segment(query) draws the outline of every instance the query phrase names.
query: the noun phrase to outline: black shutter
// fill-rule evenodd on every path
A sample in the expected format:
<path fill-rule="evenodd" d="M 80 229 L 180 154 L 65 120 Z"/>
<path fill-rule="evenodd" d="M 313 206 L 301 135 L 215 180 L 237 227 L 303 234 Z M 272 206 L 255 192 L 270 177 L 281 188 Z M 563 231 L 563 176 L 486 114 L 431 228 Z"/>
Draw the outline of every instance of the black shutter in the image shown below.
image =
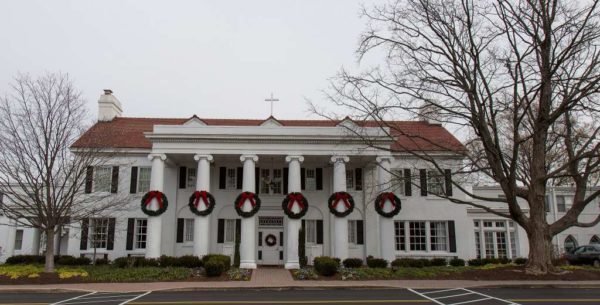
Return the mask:
<path fill-rule="evenodd" d="M 217 239 L 217 243 L 224 243 L 224 219 L 218 219 L 218 224 Z"/>
<path fill-rule="evenodd" d="M 130 189 L 130 193 L 133 194 L 137 193 L 137 187 L 138 171 L 138 167 L 135 167 L 135 166 L 131 168 L 131 176 Z"/>
<path fill-rule="evenodd" d="M 239 235 L 241 239 L 241 219 L 236 219 L 235 223 L 236 227 L 235 228 L 236 236 L 238 236 Z"/>
<path fill-rule="evenodd" d="M 305 182 L 306 178 L 306 170 L 305 168 L 301 168 L 301 190 L 305 190 L 306 184 Z"/>
<path fill-rule="evenodd" d="M 445 180 L 446 196 L 451 196 L 453 195 L 452 186 L 452 174 L 450 169 L 445 169 L 444 172 Z"/>
<path fill-rule="evenodd" d="M 283 246 L 284 240 L 283 231 L 280 231 L 279 234 L 279 246 Z M 280 259 L 282 259 L 281 257 L 280 255 Z"/>
<path fill-rule="evenodd" d="M 427 196 L 427 171 L 424 169 L 420 169 L 420 182 L 421 196 Z"/>
<path fill-rule="evenodd" d="M 126 239 L 126 250 L 133 250 L 134 237 L 135 223 L 135 219 L 133 218 L 128 218 L 127 232 Z"/>
<path fill-rule="evenodd" d="M 358 220 L 356 221 L 357 229 L 357 244 L 362 245 L 364 244 L 364 224 L 363 220 Z"/>
<path fill-rule="evenodd" d="M 285 167 L 286 168 L 283 168 L 283 188 L 283 192 L 284 194 L 288 194 L 288 183 L 289 168 Z"/>
<path fill-rule="evenodd" d="M 107 250 L 113 250 L 114 248 L 115 228 L 116 219 L 114 218 L 109 218 L 109 225 L 107 237 Z"/>
<path fill-rule="evenodd" d="M 237 167 L 237 172 L 236 170 L 237 177 L 236 181 L 237 183 L 236 188 L 238 189 L 242 189 L 243 177 L 243 167 Z"/>
<path fill-rule="evenodd" d="M 260 168 L 256 167 L 255 168 L 255 194 L 259 194 L 260 186 Z"/>
<path fill-rule="evenodd" d="M 263 244 L 262 245 L 263 236 L 263 232 L 261 231 L 259 231 L 258 236 L 258 245 L 260 248 Z"/>
<path fill-rule="evenodd" d="M 81 250 L 87 250 L 88 238 L 89 224 L 89 220 L 90 219 L 86 218 L 82 220 L 81 229 L 80 249 Z"/>
<path fill-rule="evenodd" d="M 226 167 L 220 167 L 219 170 L 219 189 L 225 189 L 226 187 L 226 171 L 227 173 Z"/>
<path fill-rule="evenodd" d="M 181 189 L 185 189 L 187 185 L 187 167 L 185 167 L 181 166 L 179 172 L 179 188 Z"/>
<path fill-rule="evenodd" d="M 363 189 L 362 180 L 362 168 L 355 168 L 355 185 L 354 189 L 357 191 L 361 190 Z"/>
<path fill-rule="evenodd" d="M 112 169 L 111 189 L 111 193 L 116 193 L 118 192 L 119 174 L 119 166 L 113 166 Z"/>
<path fill-rule="evenodd" d="M 323 169 L 321 168 L 316 168 L 316 190 L 323 190 Z"/>
<path fill-rule="evenodd" d="M 408 196 L 412 196 L 412 183 L 411 170 L 409 169 L 404 169 L 404 187 L 405 195 Z"/>
<path fill-rule="evenodd" d="M 177 218 L 177 222 L 176 239 L 176 243 L 181 243 L 183 242 L 184 234 L 184 224 L 185 222 L 183 218 Z"/>
<path fill-rule="evenodd" d="M 316 220 L 317 230 L 317 244 L 323 244 L 323 220 Z"/>
<path fill-rule="evenodd" d="M 89 193 L 88 194 L 92 192 L 93 184 L 93 177 L 94 169 L 92 166 L 88 166 L 86 169 L 85 186 L 85 193 Z"/>
<path fill-rule="evenodd" d="M 450 252 L 455 253 L 456 253 L 456 243 L 455 226 L 455 222 L 453 221 L 448 221 L 448 227 L 449 235 L 448 233 L 449 239 L 449 246 Z"/>

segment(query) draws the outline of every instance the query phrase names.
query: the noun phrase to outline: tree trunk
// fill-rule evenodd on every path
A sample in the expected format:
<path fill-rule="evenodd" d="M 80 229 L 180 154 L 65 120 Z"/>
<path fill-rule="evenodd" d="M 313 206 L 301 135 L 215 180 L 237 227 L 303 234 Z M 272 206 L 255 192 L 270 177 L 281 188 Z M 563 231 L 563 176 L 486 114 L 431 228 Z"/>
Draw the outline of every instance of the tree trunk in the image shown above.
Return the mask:
<path fill-rule="evenodd" d="M 44 272 L 51 273 L 55 272 L 54 259 L 54 233 L 55 235 L 54 229 L 47 229 L 46 232 L 47 240 L 47 244 L 45 256 L 45 265 Z"/>
<path fill-rule="evenodd" d="M 529 254 L 528 261 L 525 267 L 526 273 L 537 275 L 547 274 L 549 272 L 556 272 L 556 268 L 554 266 L 552 261 L 553 257 L 553 253 L 552 236 L 548 227 L 545 222 L 536 221 L 532 219 L 530 226 L 526 229 L 529 242 Z"/>

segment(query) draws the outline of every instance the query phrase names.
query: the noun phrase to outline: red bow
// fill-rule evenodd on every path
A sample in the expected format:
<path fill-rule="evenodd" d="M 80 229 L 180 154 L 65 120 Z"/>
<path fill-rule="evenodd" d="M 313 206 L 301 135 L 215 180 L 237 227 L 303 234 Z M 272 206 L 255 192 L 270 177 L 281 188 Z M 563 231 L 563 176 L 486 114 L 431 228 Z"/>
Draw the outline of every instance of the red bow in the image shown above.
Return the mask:
<path fill-rule="evenodd" d="M 334 202 L 333 207 L 333 208 L 337 208 L 337 206 L 340 200 L 343 201 L 344 205 L 345 205 L 346 209 L 349 209 L 351 206 L 348 200 L 350 197 L 350 195 L 346 193 L 336 193 Z"/>
<path fill-rule="evenodd" d="M 156 198 L 160 208 L 161 209 L 163 208 L 162 193 L 159 191 L 150 191 L 145 201 L 145 205 L 148 206 L 152 200 Z"/>
<path fill-rule="evenodd" d="M 254 194 L 249 192 L 244 192 L 241 194 L 241 198 L 237 204 L 238 209 L 239 208 L 242 208 L 243 204 L 247 201 L 245 200 L 250 200 L 250 202 L 253 208 L 257 205 L 256 204 L 254 197 Z"/>
<path fill-rule="evenodd" d="M 395 196 L 393 193 L 389 192 L 387 193 L 383 193 L 381 197 L 380 203 L 380 207 L 383 208 L 386 201 L 389 200 L 391 204 L 392 204 L 394 208 L 396 207 L 395 200 Z"/>
<path fill-rule="evenodd" d="M 291 194 L 289 195 L 288 196 L 288 204 L 287 209 L 290 211 L 292 211 L 293 203 L 296 202 L 300 208 L 300 209 L 304 209 L 305 207 L 304 202 L 303 204 L 304 199 L 303 195 L 299 194 Z"/>
<path fill-rule="evenodd" d="M 194 193 L 195 199 L 194 204 L 197 210 L 199 205 L 200 199 L 202 199 L 206 207 L 208 207 L 209 202 L 206 191 L 197 191 Z"/>

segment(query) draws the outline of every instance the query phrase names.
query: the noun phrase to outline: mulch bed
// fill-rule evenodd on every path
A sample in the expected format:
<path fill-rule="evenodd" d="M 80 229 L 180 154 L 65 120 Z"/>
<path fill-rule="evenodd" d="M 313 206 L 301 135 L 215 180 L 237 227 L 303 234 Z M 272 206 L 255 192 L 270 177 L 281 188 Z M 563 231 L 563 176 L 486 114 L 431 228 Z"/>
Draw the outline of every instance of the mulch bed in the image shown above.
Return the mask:
<path fill-rule="evenodd" d="M 22 285 L 31 284 L 35 285 L 54 284 L 88 283 L 99 283 L 103 281 L 94 281 L 84 277 L 74 277 L 66 279 L 60 279 L 57 273 L 40 273 L 40 276 L 36 278 L 31 278 L 23 277 L 15 279 L 12 279 L 6 276 L 0 276 L 0 285 Z M 169 282 L 205 282 L 226 281 L 230 281 L 224 272 L 220 277 L 191 277 L 181 280 L 172 280 Z M 151 279 L 137 282 L 152 282 Z"/>

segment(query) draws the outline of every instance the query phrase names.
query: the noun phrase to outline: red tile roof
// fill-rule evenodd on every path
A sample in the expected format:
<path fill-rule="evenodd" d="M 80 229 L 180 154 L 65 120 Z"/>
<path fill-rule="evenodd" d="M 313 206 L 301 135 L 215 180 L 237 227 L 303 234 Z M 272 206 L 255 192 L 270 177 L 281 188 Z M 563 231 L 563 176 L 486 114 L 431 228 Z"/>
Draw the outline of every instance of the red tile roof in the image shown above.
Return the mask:
<path fill-rule="evenodd" d="M 188 118 L 149 118 L 117 117 L 111 121 L 105 122 L 97 122 L 88 130 L 73 144 L 74 148 L 83 147 L 106 148 L 138 148 L 147 149 L 153 146 L 143 133 L 152 131 L 154 125 L 181 125 L 190 119 Z M 404 151 L 411 150 L 434 151 L 464 151 L 464 146 L 455 137 L 442 126 L 428 123 L 423 121 L 396 121 L 385 123 L 391 126 L 391 134 L 397 138 L 397 142 L 393 146 L 394 150 Z M 265 120 L 247 119 L 199 119 L 210 126 L 259 126 Z M 326 120 L 276 120 L 284 126 L 311 127 L 335 127 L 340 121 Z M 379 123 L 374 121 L 358 121 L 355 123 L 361 126 L 377 127 Z"/>

